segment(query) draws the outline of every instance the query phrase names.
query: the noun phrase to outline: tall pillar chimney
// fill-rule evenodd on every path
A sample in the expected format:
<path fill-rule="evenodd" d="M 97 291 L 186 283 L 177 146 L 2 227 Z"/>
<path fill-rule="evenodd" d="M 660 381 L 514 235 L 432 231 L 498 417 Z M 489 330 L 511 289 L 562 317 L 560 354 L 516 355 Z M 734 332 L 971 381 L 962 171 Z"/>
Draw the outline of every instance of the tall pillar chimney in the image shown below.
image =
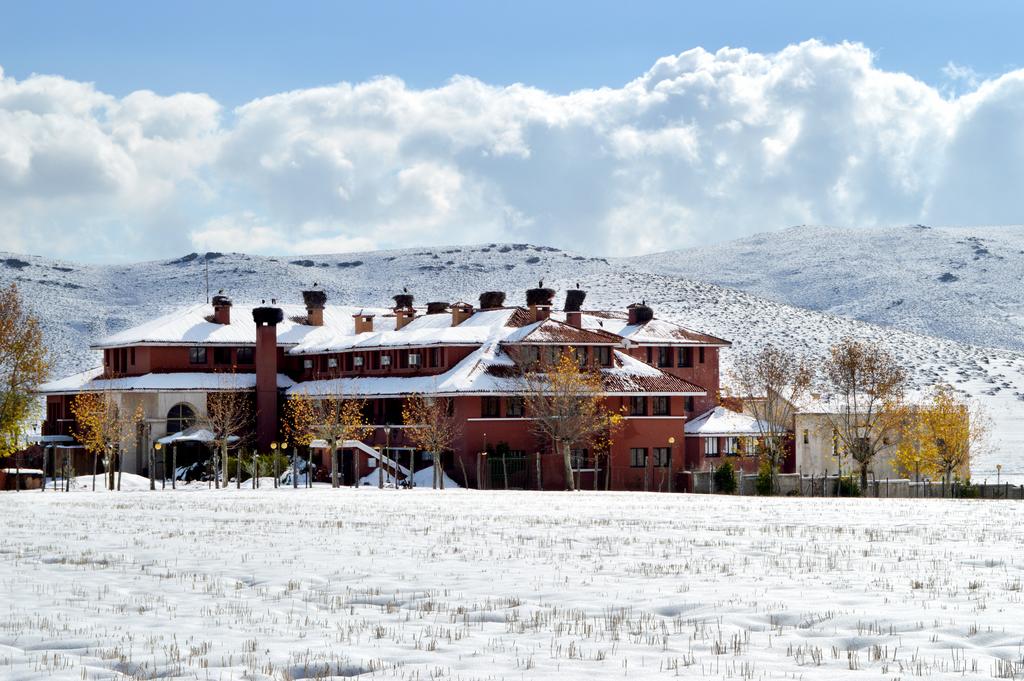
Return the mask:
<path fill-rule="evenodd" d="M 227 296 L 219 293 L 212 298 L 212 303 L 214 311 L 213 319 L 214 323 L 225 325 L 230 324 L 230 312 L 232 305 L 232 300 Z"/>
<path fill-rule="evenodd" d="M 582 305 L 586 296 L 586 292 L 578 288 L 576 289 L 571 289 L 566 292 L 565 308 L 566 316 L 566 320 L 568 324 L 577 328 L 582 328 Z"/>
<path fill-rule="evenodd" d="M 323 313 L 327 298 L 326 294 L 323 290 L 310 290 L 302 291 L 303 298 L 307 311 L 307 324 L 311 326 L 323 326 Z"/>
<path fill-rule="evenodd" d="M 276 326 L 283 321 L 283 310 L 276 307 L 256 307 L 252 312 L 256 327 L 256 343 L 255 356 L 257 405 L 256 424 L 256 437 L 258 449 L 264 452 L 269 451 L 269 444 L 274 441 L 277 434 L 278 419 L 277 354 Z"/>
<path fill-rule="evenodd" d="M 543 281 L 540 281 L 537 288 L 528 289 L 526 292 L 526 301 L 532 317 L 534 321 L 543 321 L 549 317 L 555 293 L 553 289 L 543 287 Z"/>

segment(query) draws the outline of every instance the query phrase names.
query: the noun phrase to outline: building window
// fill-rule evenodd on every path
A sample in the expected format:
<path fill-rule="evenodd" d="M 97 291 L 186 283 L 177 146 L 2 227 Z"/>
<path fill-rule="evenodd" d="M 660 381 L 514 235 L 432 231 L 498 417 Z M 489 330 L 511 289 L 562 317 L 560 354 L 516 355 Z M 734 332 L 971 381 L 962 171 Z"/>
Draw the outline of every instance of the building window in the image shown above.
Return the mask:
<path fill-rule="evenodd" d="M 190 364 L 207 364 L 207 349 L 204 347 L 191 347 L 189 350 Z"/>
<path fill-rule="evenodd" d="M 430 349 L 430 367 L 441 367 L 443 364 L 443 360 L 441 350 L 441 348 L 435 347 Z"/>
<path fill-rule="evenodd" d="M 190 405 L 182 403 L 174 406 L 170 409 L 167 415 L 167 433 L 171 434 L 181 432 L 194 425 L 196 420 L 194 411 Z"/>
<path fill-rule="evenodd" d="M 213 353 L 214 359 L 214 363 L 218 365 L 231 365 L 231 349 L 224 347 L 215 347 Z"/>
<path fill-rule="evenodd" d="M 677 367 L 693 367 L 693 347 L 682 347 L 677 349 Z"/>
<path fill-rule="evenodd" d="M 653 347 L 648 346 L 646 349 L 646 363 L 653 365 Z"/>
<path fill-rule="evenodd" d="M 666 346 L 658 348 L 658 367 L 671 367 L 671 348 Z"/>
<path fill-rule="evenodd" d="M 250 347 L 238 347 L 236 353 L 236 360 L 239 365 L 250 365 L 254 363 L 254 348 Z"/>
<path fill-rule="evenodd" d="M 607 346 L 598 346 L 595 348 L 596 352 L 596 362 L 602 366 L 611 366 L 611 348 Z"/>
<path fill-rule="evenodd" d="M 133 347 L 131 348 L 130 349 L 130 363 L 133 367 L 136 363 L 136 357 L 135 348 Z"/>
<path fill-rule="evenodd" d="M 382 367 L 387 368 L 391 366 L 392 359 L 390 354 L 384 354 L 382 353 L 380 357 L 380 362 Z"/>
<path fill-rule="evenodd" d="M 420 353 L 409 353 L 408 358 L 408 365 L 414 367 L 418 367 L 420 364 Z"/>
<path fill-rule="evenodd" d="M 361 369 L 364 365 L 364 357 L 361 355 L 354 355 L 352 358 L 352 364 L 353 368 L 357 369 Z"/>
<path fill-rule="evenodd" d="M 313 360 L 308 358 L 303 360 L 303 368 L 306 370 L 311 370 L 313 367 Z"/>
<path fill-rule="evenodd" d="M 808 429 L 803 429 L 802 434 L 802 441 L 805 445 L 809 444 L 809 433 Z"/>
<path fill-rule="evenodd" d="M 652 413 L 656 416 L 666 416 L 670 415 L 670 399 L 665 396 L 659 396 L 652 399 Z"/>
<path fill-rule="evenodd" d="M 497 418 L 501 416 L 501 402 L 499 397 L 483 397 L 481 400 L 481 415 L 485 418 Z"/>
<path fill-rule="evenodd" d="M 516 418 L 523 417 L 525 412 L 524 405 L 524 399 L 521 397 L 507 397 L 506 415 L 507 417 Z"/>
<path fill-rule="evenodd" d="M 660 447 L 656 448 L 653 448 L 652 452 L 653 456 L 653 466 L 658 467 L 665 468 L 669 466 L 670 449 L 666 447 Z"/>
<path fill-rule="evenodd" d="M 728 456 L 737 456 L 739 453 L 739 439 L 736 437 L 725 437 L 725 449 L 724 453 Z"/>
<path fill-rule="evenodd" d="M 684 408 L 687 413 L 692 413 L 694 410 L 694 399 L 691 395 L 687 397 L 685 397 L 685 401 Z"/>
<path fill-rule="evenodd" d="M 705 457 L 715 457 L 719 456 L 718 445 L 718 437 L 706 437 L 705 442 L 704 453 Z"/>
<path fill-rule="evenodd" d="M 753 457 L 757 456 L 757 437 L 746 437 L 741 443 L 743 446 L 743 452 L 748 457 Z"/>
<path fill-rule="evenodd" d="M 330 368 L 337 368 L 338 364 L 337 358 L 333 357 L 329 357 L 327 360 L 327 367 Z"/>
<path fill-rule="evenodd" d="M 699 363 L 704 363 L 705 361 L 705 348 L 700 346 L 699 351 Z"/>
<path fill-rule="evenodd" d="M 647 464 L 647 448 L 630 448 L 630 466 L 636 468 L 644 468 Z"/>
<path fill-rule="evenodd" d="M 646 397 L 640 396 L 632 396 L 630 399 L 630 416 L 646 416 L 647 412 L 647 404 Z"/>
<path fill-rule="evenodd" d="M 587 365 L 588 359 L 588 347 L 575 347 L 574 351 L 579 368 L 583 368 Z"/>

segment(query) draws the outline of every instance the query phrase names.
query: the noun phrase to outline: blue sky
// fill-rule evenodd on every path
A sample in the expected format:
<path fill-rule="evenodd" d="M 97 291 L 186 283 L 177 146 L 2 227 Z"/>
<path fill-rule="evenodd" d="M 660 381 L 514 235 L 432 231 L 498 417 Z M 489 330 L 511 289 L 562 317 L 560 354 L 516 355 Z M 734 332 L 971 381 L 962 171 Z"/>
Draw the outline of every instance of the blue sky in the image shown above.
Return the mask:
<path fill-rule="evenodd" d="M 204 249 L 292 254 L 491 241 L 533 242 L 598 254 L 627 254 L 683 248 L 809 223 L 856 227 L 900 224 L 965 225 L 1024 224 L 1024 70 L 1019 49 L 1024 3 L 790 2 L 586 2 L 253 3 L 252 2 L 8 2 L 0 16 L 0 249 L 96 261 L 161 258 Z"/>
<path fill-rule="evenodd" d="M 532 0 L 509 2 L 262 2 L 178 0 L 174 2 L 33 2 L 5 2 L 0 27 L 0 63 L 8 74 L 22 79 L 32 73 L 49 73 L 96 83 L 101 90 L 120 96 L 144 87 L 163 94 L 185 91 L 208 93 L 229 107 L 271 93 L 344 81 L 358 82 L 379 75 L 395 75 L 416 88 L 439 86 L 454 74 L 467 74 L 493 84 L 527 83 L 553 92 L 625 84 L 662 56 L 700 46 L 712 51 L 729 45 L 767 53 L 813 37 L 826 42 L 859 41 L 872 48 L 882 69 L 904 71 L 926 82 L 939 83 L 949 61 L 985 74 L 1003 73 L 1021 65 L 1020 30 L 1024 23 L 1024 3 L 977 0 L 970 2 L 904 2 L 863 0 L 847 3 L 814 1 L 746 2 L 539 2 Z"/>

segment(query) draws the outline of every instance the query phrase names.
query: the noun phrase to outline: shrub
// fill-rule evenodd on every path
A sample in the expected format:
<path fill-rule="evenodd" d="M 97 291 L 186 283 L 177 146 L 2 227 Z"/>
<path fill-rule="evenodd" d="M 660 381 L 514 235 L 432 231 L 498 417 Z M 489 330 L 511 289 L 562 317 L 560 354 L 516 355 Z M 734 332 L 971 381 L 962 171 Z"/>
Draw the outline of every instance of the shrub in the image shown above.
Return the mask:
<path fill-rule="evenodd" d="M 861 497 L 861 492 L 859 486 L 852 476 L 841 476 L 838 481 L 838 486 L 837 495 L 841 497 Z"/>
<path fill-rule="evenodd" d="M 737 482 L 734 468 L 730 462 L 725 462 L 716 469 L 714 476 L 714 488 L 716 492 L 724 494 L 733 494 L 736 492 Z"/>
<path fill-rule="evenodd" d="M 762 457 L 759 466 L 758 474 L 755 484 L 755 490 L 757 495 L 764 496 L 770 496 L 774 494 L 773 483 L 773 478 L 771 464 L 767 457 Z"/>

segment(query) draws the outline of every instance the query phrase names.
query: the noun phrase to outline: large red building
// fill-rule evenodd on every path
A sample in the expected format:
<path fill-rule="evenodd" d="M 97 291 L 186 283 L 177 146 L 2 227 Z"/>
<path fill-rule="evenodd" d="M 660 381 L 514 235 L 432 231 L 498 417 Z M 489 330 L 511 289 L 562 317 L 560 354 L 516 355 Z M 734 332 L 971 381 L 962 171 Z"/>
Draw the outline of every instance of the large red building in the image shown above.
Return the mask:
<path fill-rule="evenodd" d="M 686 432 L 687 422 L 706 422 L 719 403 L 719 352 L 730 343 L 655 317 L 652 308 L 640 302 L 622 310 L 584 310 L 585 292 L 571 289 L 557 311 L 552 289 L 529 289 L 523 305 L 506 305 L 503 292 L 484 292 L 477 303 L 431 303 L 418 308 L 410 294 L 397 295 L 391 308 L 357 308 L 328 305 L 324 291 L 304 291 L 302 305 L 235 305 L 224 295 L 215 296 L 211 305 L 192 306 L 105 338 L 93 347 L 103 352 L 103 367 L 42 386 L 47 398 L 46 434 L 73 434 L 70 400 L 81 391 L 110 390 L 130 409 L 143 408 L 147 425 L 133 444 L 127 445 L 124 469 L 144 473 L 149 449 L 157 438 L 183 430 L 204 417 L 210 392 L 254 391 L 257 413 L 253 442 L 262 450 L 281 437 L 282 404 L 290 396 L 342 396 L 366 399 L 368 418 L 377 428 L 366 444 L 384 446 L 386 425 L 391 458 L 420 467 L 430 463 L 405 440 L 401 421 L 403 400 L 413 393 L 450 397 L 462 432 L 442 462 L 450 479 L 467 486 L 565 489 L 563 461 L 535 433 L 523 405 L 522 358 L 542 359 L 572 349 L 581 361 L 600 371 L 608 408 L 624 412 L 624 423 L 615 435 L 610 455 L 596 462 L 586 443 L 578 443 L 573 457 L 578 486 L 628 490 L 686 488 L 685 470 L 704 469 L 729 455 L 731 432 Z M 337 453 L 347 483 L 376 464 L 366 448 Z M 751 463 L 738 456 L 742 468 L 751 469 Z"/>

